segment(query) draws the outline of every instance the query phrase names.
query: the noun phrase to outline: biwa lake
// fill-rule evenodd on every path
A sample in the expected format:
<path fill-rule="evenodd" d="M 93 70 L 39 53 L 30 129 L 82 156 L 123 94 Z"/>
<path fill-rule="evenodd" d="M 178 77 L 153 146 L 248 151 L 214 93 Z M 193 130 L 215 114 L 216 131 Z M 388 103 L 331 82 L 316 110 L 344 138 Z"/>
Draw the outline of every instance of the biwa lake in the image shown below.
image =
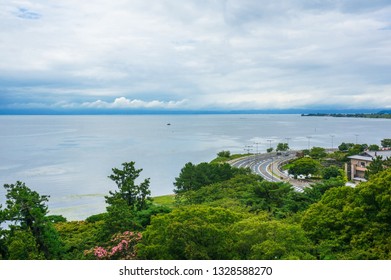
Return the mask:
<path fill-rule="evenodd" d="M 263 152 L 271 146 L 275 148 L 278 142 L 288 142 L 291 149 L 301 149 L 316 146 L 327 148 L 336 147 L 343 142 L 377 144 L 384 138 L 391 138 L 391 120 L 381 119 L 318 117 L 302 117 L 298 115 L 234 115 L 143 115 L 77 116 L 0 116 L 0 205 L 5 203 L 5 191 L 2 185 L 14 183 L 19 180 L 42 195 L 50 195 L 49 204 L 50 214 L 61 214 L 69 220 L 78 220 L 105 211 L 104 197 L 111 190 L 115 190 L 116 186 L 108 177 L 113 167 L 120 168 L 123 162 L 136 161 L 136 168 L 142 168 L 140 179 L 151 178 L 150 188 L 153 196 L 173 193 L 173 182 L 186 162 L 198 163 L 212 160 L 220 150 L 228 150 L 232 153 L 243 153 L 250 148 L 252 153 Z"/>

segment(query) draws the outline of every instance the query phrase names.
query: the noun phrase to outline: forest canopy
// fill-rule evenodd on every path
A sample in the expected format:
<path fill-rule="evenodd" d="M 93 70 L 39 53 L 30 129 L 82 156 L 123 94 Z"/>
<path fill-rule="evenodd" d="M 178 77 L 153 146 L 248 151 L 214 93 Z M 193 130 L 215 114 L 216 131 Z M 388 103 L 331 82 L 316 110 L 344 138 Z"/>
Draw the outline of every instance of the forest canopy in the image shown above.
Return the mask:
<path fill-rule="evenodd" d="M 50 197 L 36 193 L 22 182 L 4 185 L 6 192 L 6 203 L 0 209 L 0 222 L 9 226 L 0 228 L 0 259 L 240 259 L 244 260 L 251 259 L 391 259 L 391 169 L 384 170 L 370 176 L 369 180 L 353 188 L 345 186 L 345 181 L 334 167 L 327 171 L 330 176 L 314 183 L 302 192 L 298 192 L 285 182 L 269 182 L 245 169 L 237 169 L 227 164 L 214 163 L 186 164 L 174 182 L 175 196 L 169 196 L 173 199 L 170 207 L 160 204 L 150 197 L 149 178 L 140 180 L 142 169 L 137 169 L 134 162 L 122 163 L 122 168 L 114 168 L 110 176 L 117 189 L 106 196 L 107 207 L 106 212 L 92 216 L 83 221 L 67 221 L 61 216 L 49 216 L 47 203 Z"/>

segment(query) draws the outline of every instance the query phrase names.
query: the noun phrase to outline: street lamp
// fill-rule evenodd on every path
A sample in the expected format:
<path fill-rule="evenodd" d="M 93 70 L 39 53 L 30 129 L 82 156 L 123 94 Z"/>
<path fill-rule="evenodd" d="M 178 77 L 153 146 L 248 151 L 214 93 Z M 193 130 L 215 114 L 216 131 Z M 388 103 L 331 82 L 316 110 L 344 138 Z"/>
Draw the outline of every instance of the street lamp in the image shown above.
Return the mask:
<path fill-rule="evenodd" d="M 271 144 L 272 140 L 267 140 L 269 143 L 269 148 L 271 148 Z"/>
<path fill-rule="evenodd" d="M 256 144 L 256 151 L 257 155 L 259 150 L 258 149 L 258 145 L 262 143 L 260 142 L 256 142 L 253 144 Z"/>
<path fill-rule="evenodd" d="M 252 150 L 252 146 L 250 145 L 246 145 L 244 150 L 247 151 L 248 154 L 250 154 L 250 150 Z"/>

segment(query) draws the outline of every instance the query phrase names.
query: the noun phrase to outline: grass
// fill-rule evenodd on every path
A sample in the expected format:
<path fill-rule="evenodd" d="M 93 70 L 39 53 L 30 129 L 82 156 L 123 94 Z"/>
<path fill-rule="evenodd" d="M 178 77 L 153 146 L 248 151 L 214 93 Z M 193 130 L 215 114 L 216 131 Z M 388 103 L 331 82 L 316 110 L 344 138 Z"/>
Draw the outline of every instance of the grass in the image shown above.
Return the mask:
<path fill-rule="evenodd" d="M 248 155 L 250 154 L 232 154 L 234 155 L 230 155 L 230 157 L 218 157 L 212 160 L 210 163 L 224 163 L 230 160 L 231 160 L 243 157 Z"/>
<path fill-rule="evenodd" d="M 287 164 L 282 166 L 282 170 L 288 170 L 294 165 L 290 163 L 291 164 Z"/>
<path fill-rule="evenodd" d="M 175 194 L 168 194 L 170 195 L 165 195 L 161 196 L 153 197 L 153 203 L 157 205 L 167 206 L 168 207 L 173 208 L 175 203 Z"/>

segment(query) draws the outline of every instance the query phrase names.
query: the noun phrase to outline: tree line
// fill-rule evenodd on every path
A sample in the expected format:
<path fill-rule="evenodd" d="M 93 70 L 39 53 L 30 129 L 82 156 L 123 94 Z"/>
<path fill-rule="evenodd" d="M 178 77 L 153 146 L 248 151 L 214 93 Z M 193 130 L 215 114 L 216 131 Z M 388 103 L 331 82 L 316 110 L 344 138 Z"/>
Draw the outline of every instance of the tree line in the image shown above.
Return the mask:
<path fill-rule="evenodd" d="M 315 113 L 303 114 L 300 116 L 306 116 L 325 117 L 341 117 L 360 118 L 379 118 L 390 119 L 391 117 L 391 112 L 384 110 L 386 111 L 381 111 L 377 113 Z"/>

